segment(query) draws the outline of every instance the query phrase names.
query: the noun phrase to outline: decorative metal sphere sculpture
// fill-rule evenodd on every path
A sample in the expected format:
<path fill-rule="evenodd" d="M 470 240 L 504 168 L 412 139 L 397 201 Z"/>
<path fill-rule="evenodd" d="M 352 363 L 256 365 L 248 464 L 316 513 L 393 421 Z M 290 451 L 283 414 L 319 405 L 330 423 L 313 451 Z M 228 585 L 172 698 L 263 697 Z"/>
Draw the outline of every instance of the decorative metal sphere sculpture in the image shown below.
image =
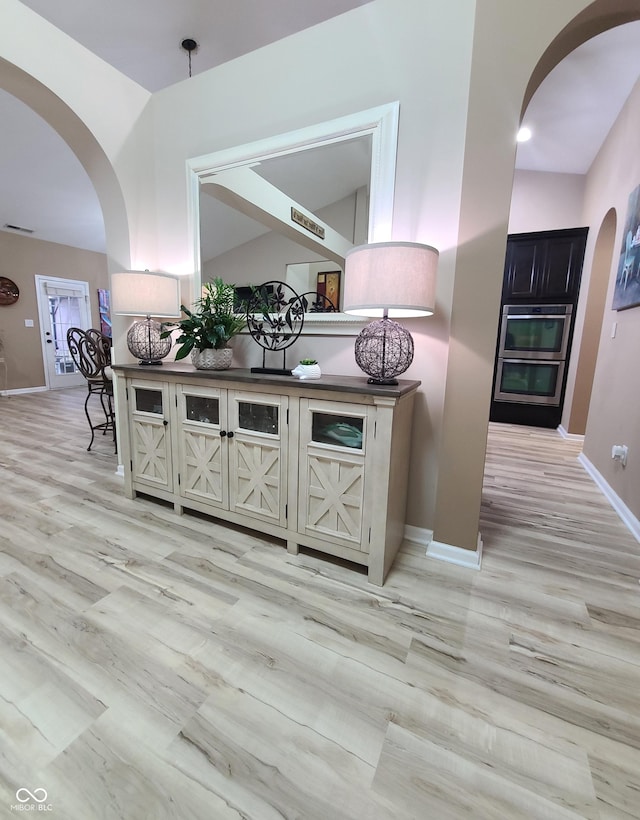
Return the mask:
<path fill-rule="evenodd" d="M 127 343 L 130 353 L 140 360 L 140 365 L 148 365 L 161 364 L 161 360 L 169 354 L 172 344 L 171 338 L 160 339 L 162 328 L 161 324 L 148 317 L 144 320 L 136 322 L 131 326 L 127 334 Z"/>
<path fill-rule="evenodd" d="M 412 363 L 414 354 L 414 344 L 410 333 L 398 323 L 388 318 L 383 319 L 369 323 L 361 332 L 355 341 L 355 360 L 359 367 L 370 376 L 370 381 L 377 384 L 395 384 L 397 376 L 405 372 Z"/>

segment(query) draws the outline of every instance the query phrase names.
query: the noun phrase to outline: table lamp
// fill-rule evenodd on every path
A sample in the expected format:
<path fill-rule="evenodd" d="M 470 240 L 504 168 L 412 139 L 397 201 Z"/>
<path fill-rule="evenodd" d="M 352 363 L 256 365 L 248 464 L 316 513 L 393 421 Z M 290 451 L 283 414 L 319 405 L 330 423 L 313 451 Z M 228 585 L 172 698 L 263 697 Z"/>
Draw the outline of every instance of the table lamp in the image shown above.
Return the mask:
<path fill-rule="evenodd" d="M 176 277 L 147 271 L 130 271 L 111 274 L 111 303 L 114 314 L 129 316 L 146 316 L 145 320 L 133 322 L 127 333 L 127 345 L 131 354 L 139 360 L 139 365 L 162 365 L 162 360 L 171 351 L 172 338 L 161 339 L 162 325 L 150 317 L 163 318 L 176 318 L 180 316 L 180 303 L 179 282 Z"/>
<path fill-rule="evenodd" d="M 435 305 L 436 273 L 439 254 L 435 248 L 422 244 L 406 242 L 384 242 L 357 246 L 347 252 L 345 259 L 344 294 L 343 312 L 360 316 L 381 317 L 378 321 L 371 322 L 362 330 L 355 343 L 355 358 L 358 365 L 369 376 L 368 383 L 391 385 L 398 383 L 396 377 L 406 371 L 413 360 L 414 346 L 411 334 L 393 318 L 425 316 L 433 314 Z"/>

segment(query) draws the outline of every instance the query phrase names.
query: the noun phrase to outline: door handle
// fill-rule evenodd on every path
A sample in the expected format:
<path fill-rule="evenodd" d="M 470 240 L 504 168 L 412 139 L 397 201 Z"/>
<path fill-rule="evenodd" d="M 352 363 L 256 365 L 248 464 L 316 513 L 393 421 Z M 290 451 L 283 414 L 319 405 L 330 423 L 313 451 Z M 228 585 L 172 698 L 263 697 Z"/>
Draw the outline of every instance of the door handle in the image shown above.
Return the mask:
<path fill-rule="evenodd" d="M 231 431 L 227 433 L 228 438 L 230 439 L 234 437 L 234 435 L 233 431 Z"/>
<path fill-rule="evenodd" d="M 52 340 L 51 339 L 47 339 L 46 341 L 48 344 L 52 344 Z"/>
<path fill-rule="evenodd" d="M 221 430 L 220 433 L 220 437 L 225 438 L 227 434 L 227 431 L 223 430 Z"/>
<path fill-rule="evenodd" d="M 168 421 L 165 419 L 163 419 L 163 424 L 165 427 L 168 426 Z"/>

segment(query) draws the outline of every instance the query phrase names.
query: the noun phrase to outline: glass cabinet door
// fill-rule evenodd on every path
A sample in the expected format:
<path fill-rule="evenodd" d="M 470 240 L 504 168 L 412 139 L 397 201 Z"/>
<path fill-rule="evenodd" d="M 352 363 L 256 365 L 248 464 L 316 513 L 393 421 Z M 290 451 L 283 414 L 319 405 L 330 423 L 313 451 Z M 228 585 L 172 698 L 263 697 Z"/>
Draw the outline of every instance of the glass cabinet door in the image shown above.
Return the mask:
<path fill-rule="evenodd" d="M 372 424 L 371 408 L 362 405 L 300 398 L 300 444 L 298 514 L 298 531 L 308 536 L 323 539 L 330 538 L 334 544 L 363 551 L 368 549 L 368 529 L 364 526 L 370 515 L 369 503 L 366 491 L 366 440 Z"/>
<path fill-rule="evenodd" d="M 196 423 L 219 425 L 220 421 L 220 401 L 219 397 L 185 394 L 184 398 L 185 402 L 185 420 Z"/>
<path fill-rule="evenodd" d="M 229 510 L 286 527 L 287 483 L 287 427 L 288 397 L 264 393 L 244 391 L 229 391 L 228 398 L 229 419 L 226 439 L 229 462 Z"/>
<path fill-rule="evenodd" d="M 132 468 L 132 475 L 134 482 L 170 492 L 173 486 L 171 449 L 169 441 L 169 388 L 167 384 L 160 384 L 140 379 L 131 381 L 127 390 L 129 403 L 130 425 L 130 441 Z"/>
<path fill-rule="evenodd" d="M 279 431 L 279 403 L 270 404 L 259 402 L 239 400 L 237 404 L 238 418 L 238 427 L 243 430 L 253 432 L 271 435 L 278 435 Z"/>
<path fill-rule="evenodd" d="M 210 505 L 228 508 L 228 458 L 226 400 L 227 391 L 219 388 L 178 384 L 176 388 L 177 425 L 176 434 L 179 444 L 178 451 L 180 455 L 178 470 L 180 478 L 178 491 L 183 498 Z"/>
<path fill-rule="evenodd" d="M 311 429 L 311 438 L 313 442 L 349 448 L 357 450 L 363 450 L 364 418 L 350 415 L 343 415 L 332 413 L 312 412 Z"/>
<path fill-rule="evenodd" d="M 140 412 L 149 413 L 162 416 L 164 409 L 163 393 L 162 389 L 154 389 L 138 387 L 134 385 L 133 389 L 134 393 L 134 407 L 135 411 Z"/>

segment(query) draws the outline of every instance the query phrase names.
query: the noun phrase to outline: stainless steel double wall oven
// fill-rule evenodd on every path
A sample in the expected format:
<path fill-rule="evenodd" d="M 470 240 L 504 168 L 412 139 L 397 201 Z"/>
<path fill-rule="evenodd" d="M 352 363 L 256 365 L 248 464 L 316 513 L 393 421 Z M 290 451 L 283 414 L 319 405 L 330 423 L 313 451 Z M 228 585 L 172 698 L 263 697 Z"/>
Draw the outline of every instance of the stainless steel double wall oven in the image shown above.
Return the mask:
<path fill-rule="evenodd" d="M 494 384 L 490 413 L 491 421 L 542 427 L 557 428 L 561 421 L 584 254 L 588 228 L 579 228 L 512 234 L 507 239 L 494 374 Z"/>
<path fill-rule="evenodd" d="M 573 305 L 519 304 L 515 305 L 504 305 L 501 316 L 494 395 L 494 401 L 559 406 L 561 402 L 571 326 Z"/>

